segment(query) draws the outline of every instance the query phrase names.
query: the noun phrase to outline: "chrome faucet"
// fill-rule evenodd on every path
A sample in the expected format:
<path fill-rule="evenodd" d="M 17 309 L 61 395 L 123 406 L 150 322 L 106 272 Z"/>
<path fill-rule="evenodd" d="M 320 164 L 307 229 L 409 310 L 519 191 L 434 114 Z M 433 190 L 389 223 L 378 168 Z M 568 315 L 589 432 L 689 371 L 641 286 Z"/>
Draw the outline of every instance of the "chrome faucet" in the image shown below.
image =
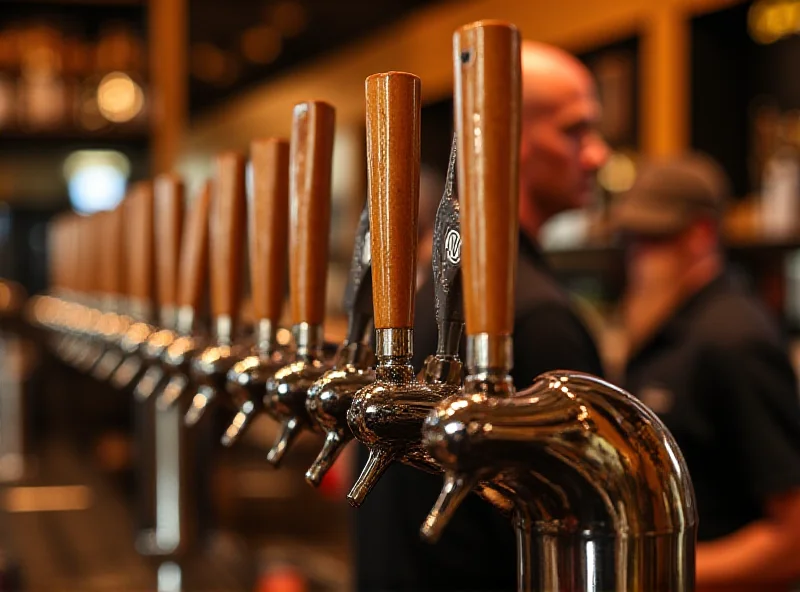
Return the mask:
<path fill-rule="evenodd" d="M 331 366 L 323 352 L 323 338 L 331 199 L 331 166 L 333 147 L 335 112 L 332 106 L 319 100 L 297 104 L 294 109 L 290 153 L 290 201 L 291 205 L 290 236 L 290 305 L 296 351 L 294 361 L 278 370 L 267 380 L 264 401 L 264 410 L 281 424 L 279 435 L 266 459 L 277 468 L 289 446 L 304 427 L 315 428 L 307 413 L 305 403 L 307 390 Z"/>
<path fill-rule="evenodd" d="M 350 267 L 348 284 L 345 292 L 344 309 L 349 314 L 347 334 L 337 351 L 332 368 L 325 372 L 308 390 L 305 404 L 308 415 L 325 434 L 325 440 L 322 449 L 305 476 L 308 483 L 316 487 L 334 463 L 345 446 L 353 438 L 345 417 L 357 390 L 375 381 L 375 356 L 367 340 L 373 316 L 369 216 L 368 205 L 364 206 L 356 232 L 354 250 Z"/>
<path fill-rule="evenodd" d="M 463 237 L 463 270 L 468 374 L 462 392 L 441 402 L 425 421 L 422 433 L 424 448 L 445 472 L 444 485 L 437 502 L 422 526 L 422 536 L 434 542 L 466 495 L 476 487 L 484 498 L 510 513 L 517 537 L 518 589 L 582 592 L 601 590 L 633 591 L 646 590 L 683 591 L 694 588 L 694 549 L 697 519 L 693 491 L 686 464 L 673 438 L 654 413 L 625 392 L 593 376 L 567 371 L 552 371 L 538 377 L 532 387 L 517 394 L 511 381 L 514 290 L 517 257 L 520 76 L 519 34 L 513 26 L 491 20 L 462 27 L 454 36 L 459 188 Z"/>
<path fill-rule="evenodd" d="M 284 299 L 289 220 L 289 143 L 284 139 L 271 138 L 251 143 L 251 174 L 248 193 L 248 237 L 251 291 L 256 333 L 255 344 L 245 357 L 234 364 L 227 374 L 227 391 L 237 412 L 221 439 L 224 446 L 231 446 L 242 436 L 253 418 L 262 411 L 267 379 L 293 359 L 293 351 L 278 342 L 277 335 Z"/>

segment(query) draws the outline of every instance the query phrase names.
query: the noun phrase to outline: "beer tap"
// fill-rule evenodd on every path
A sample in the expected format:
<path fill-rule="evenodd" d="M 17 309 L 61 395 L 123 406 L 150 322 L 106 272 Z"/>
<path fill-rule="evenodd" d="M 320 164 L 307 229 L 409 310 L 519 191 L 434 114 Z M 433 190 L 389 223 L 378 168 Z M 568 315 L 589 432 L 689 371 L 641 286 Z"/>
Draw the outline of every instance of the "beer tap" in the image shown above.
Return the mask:
<path fill-rule="evenodd" d="M 367 142 L 374 318 L 377 364 L 374 383 L 357 391 L 347 415 L 347 421 L 353 436 L 369 448 L 369 459 L 347 497 L 351 504 L 358 507 L 390 463 L 398 461 L 430 471 L 437 469 L 421 447 L 420 427 L 427 414 L 444 396 L 439 390 L 418 380 L 411 365 L 413 338 L 413 322 L 415 289 L 420 150 L 420 81 L 415 75 L 400 72 L 371 75 L 366 82 Z"/>
<path fill-rule="evenodd" d="M 210 263 L 211 311 L 215 322 L 214 341 L 192 360 L 190 373 L 192 379 L 198 386 L 185 417 L 186 425 L 193 425 L 197 423 L 214 400 L 225 391 L 227 373 L 236 361 L 245 356 L 247 350 L 243 345 L 233 343 L 238 329 L 238 315 L 241 304 L 241 278 L 246 208 L 245 181 L 245 158 L 238 153 L 230 152 L 219 155 L 216 162 L 217 174 L 212 203 L 212 213 L 210 223 Z"/>
<path fill-rule="evenodd" d="M 99 338 L 104 346 L 89 371 L 96 380 L 105 381 L 122 361 L 122 355 L 117 346 L 119 339 L 134 322 L 130 314 L 130 304 L 128 279 L 130 255 L 127 242 L 130 229 L 126 230 L 125 222 L 130 206 L 127 199 L 110 212 L 104 225 L 103 254 L 103 276 L 107 278 L 109 288 L 112 295 L 110 299 L 110 310 L 101 321 L 100 334 Z"/>
<path fill-rule="evenodd" d="M 227 390 L 238 412 L 222 437 L 223 445 L 230 446 L 239 439 L 249 425 L 252 418 L 263 409 L 266 380 L 290 361 L 290 352 L 276 342 L 276 333 L 283 306 L 287 260 L 289 209 L 289 141 L 275 138 L 254 141 L 251 145 L 251 189 L 248 195 L 248 238 L 252 304 L 256 327 L 255 345 L 248 356 L 234 364 L 227 375 Z"/>
<path fill-rule="evenodd" d="M 375 356 L 367 339 L 373 316 L 369 216 L 369 206 L 365 204 L 356 232 L 354 250 L 351 261 L 348 284 L 345 293 L 344 308 L 349 314 L 346 338 L 338 348 L 332 368 L 324 373 L 308 390 L 306 401 L 306 412 L 325 434 L 325 440 L 322 449 L 305 476 L 308 483 L 317 487 L 352 437 L 345 417 L 355 394 L 359 389 L 374 382 L 375 378 L 374 366 Z"/>
<path fill-rule="evenodd" d="M 426 418 L 422 432 L 425 448 L 446 472 L 441 495 L 421 528 L 423 537 L 435 541 L 465 496 L 477 485 L 499 506 L 509 510 L 517 536 L 518 590 L 594 591 L 691 590 L 694 585 L 694 549 L 697 518 L 692 486 L 680 449 L 656 415 L 624 391 L 590 375 L 558 370 L 540 375 L 529 389 L 516 393 L 510 378 L 518 227 L 518 165 L 520 122 L 520 63 L 519 34 L 513 26 L 491 20 L 462 27 L 454 35 L 455 114 L 458 148 L 458 175 L 463 241 L 462 261 L 467 342 L 467 374 L 462 393 L 446 399 Z"/>
<path fill-rule="evenodd" d="M 151 333 L 141 345 L 139 352 L 144 364 L 147 368 L 133 391 L 137 400 L 142 401 L 150 397 L 161 384 L 165 374 L 160 359 L 167 348 L 176 338 L 178 273 L 184 201 L 184 187 L 182 182 L 176 175 L 166 174 L 158 177 L 154 184 L 155 216 L 155 231 L 157 290 L 159 313 L 159 328 Z"/>
<path fill-rule="evenodd" d="M 127 313 L 130 319 L 129 323 L 119 328 L 124 330 L 113 337 L 114 346 L 107 351 L 94 367 L 93 374 L 98 380 L 108 380 L 117 388 L 125 388 L 136 376 L 141 368 L 142 362 L 138 355 L 138 348 L 153 330 L 151 322 L 154 281 L 154 267 L 153 188 L 151 182 L 141 182 L 135 185 L 123 203 L 123 214 L 126 227 L 125 237 L 127 302 Z"/>
<path fill-rule="evenodd" d="M 323 356 L 323 327 L 326 299 L 326 289 L 331 200 L 331 170 L 334 134 L 335 112 L 332 106 L 319 100 L 297 104 L 294 109 L 290 151 L 290 307 L 293 333 L 296 349 L 295 360 L 277 371 L 267 382 L 264 403 L 265 412 L 281 423 L 281 430 L 275 443 L 267 457 L 268 462 L 277 467 L 286 451 L 303 427 L 313 427 L 305 407 L 306 391 L 330 366 Z"/>
<path fill-rule="evenodd" d="M 97 212 L 81 220 L 81 252 L 82 270 L 85 275 L 86 303 L 87 307 L 82 328 L 80 345 L 71 360 L 72 365 L 83 373 L 89 371 L 103 351 L 101 338 L 103 323 L 109 310 L 109 278 L 106 274 L 108 270 L 108 254 L 103 247 L 103 231 L 111 212 Z"/>
<path fill-rule="evenodd" d="M 111 384 L 121 390 L 132 384 L 142 371 L 143 361 L 139 353 L 140 347 L 152 333 L 156 331 L 153 305 L 155 293 L 155 258 L 154 187 L 152 182 L 140 184 L 133 203 L 134 210 L 131 222 L 132 247 L 134 255 L 131 260 L 131 272 L 130 281 L 132 297 L 132 315 L 139 321 L 134 323 L 120 340 L 120 348 L 125 358 L 110 377 Z"/>
<path fill-rule="evenodd" d="M 211 181 L 206 181 L 189 210 L 182 236 L 178 274 L 176 337 L 166 348 L 161 355 L 161 364 L 166 376 L 164 380 L 165 385 L 157 398 L 156 406 L 162 410 L 171 409 L 188 389 L 191 359 L 204 350 L 210 339 L 198 321 L 201 306 L 205 295 L 209 263 L 209 213 L 213 186 Z"/>

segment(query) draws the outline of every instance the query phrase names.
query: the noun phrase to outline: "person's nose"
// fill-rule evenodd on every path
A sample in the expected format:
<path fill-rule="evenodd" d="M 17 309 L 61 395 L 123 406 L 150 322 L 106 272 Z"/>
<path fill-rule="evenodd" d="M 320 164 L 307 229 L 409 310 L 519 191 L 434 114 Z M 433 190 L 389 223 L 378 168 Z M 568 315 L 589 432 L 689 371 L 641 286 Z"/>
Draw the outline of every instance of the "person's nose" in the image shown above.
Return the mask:
<path fill-rule="evenodd" d="M 582 164 L 585 170 L 595 172 L 604 165 L 609 155 L 609 147 L 605 141 L 599 133 L 593 132 L 588 137 L 582 152 Z"/>

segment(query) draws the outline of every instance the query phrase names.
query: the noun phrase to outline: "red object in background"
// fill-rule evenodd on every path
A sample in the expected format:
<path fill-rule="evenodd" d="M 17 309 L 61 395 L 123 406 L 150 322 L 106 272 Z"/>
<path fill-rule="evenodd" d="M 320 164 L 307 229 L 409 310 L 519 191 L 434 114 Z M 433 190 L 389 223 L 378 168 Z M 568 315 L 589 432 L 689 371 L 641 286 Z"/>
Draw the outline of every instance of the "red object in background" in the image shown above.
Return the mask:
<path fill-rule="evenodd" d="M 296 567 L 290 566 L 283 566 L 279 568 L 273 568 L 262 574 L 257 583 L 254 592 L 308 592 L 308 584 L 306 578 Z"/>
<path fill-rule="evenodd" d="M 341 498 L 346 492 L 346 473 L 349 468 L 349 463 L 343 461 L 341 456 L 325 475 L 320 483 L 318 490 L 324 497 L 333 498 Z"/>

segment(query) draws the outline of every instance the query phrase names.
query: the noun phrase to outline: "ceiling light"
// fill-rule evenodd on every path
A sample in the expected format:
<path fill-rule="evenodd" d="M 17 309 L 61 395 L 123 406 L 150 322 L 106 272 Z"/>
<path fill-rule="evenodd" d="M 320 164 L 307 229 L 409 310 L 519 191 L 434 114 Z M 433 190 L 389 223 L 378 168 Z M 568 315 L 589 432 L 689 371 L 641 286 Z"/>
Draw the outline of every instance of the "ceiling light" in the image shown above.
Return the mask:
<path fill-rule="evenodd" d="M 111 122 L 120 123 L 129 121 L 141 112 L 144 105 L 144 97 L 141 87 L 126 74 L 122 72 L 113 72 L 106 75 L 99 84 L 97 92 L 97 102 L 101 115 Z"/>
<path fill-rule="evenodd" d="M 82 150 L 71 153 L 64 162 L 64 174 L 67 181 L 70 200 L 73 207 L 77 212 L 85 214 L 115 208 L 123 199 L 127 180 L 130 170 L 130 162 L 125 155 L 117 151 L 95 150 Z"/>

